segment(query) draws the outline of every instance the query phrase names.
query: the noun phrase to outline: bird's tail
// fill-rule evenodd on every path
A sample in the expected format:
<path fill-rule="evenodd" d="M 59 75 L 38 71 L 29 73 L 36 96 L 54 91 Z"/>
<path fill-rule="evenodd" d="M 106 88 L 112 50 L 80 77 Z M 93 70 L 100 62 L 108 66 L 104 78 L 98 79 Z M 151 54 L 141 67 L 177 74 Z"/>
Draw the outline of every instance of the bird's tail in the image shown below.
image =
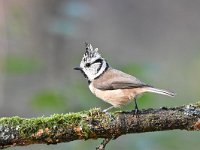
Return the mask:
<path fill-rule="evenodd" d="M 147 89 L 146 87 L 146 92 L 150 92 L 160 94 L 169 96 L 174 97 L 176 94 L 173 92 L 161 89 L 154 88 L 152 87 L 148 87 Z"/>

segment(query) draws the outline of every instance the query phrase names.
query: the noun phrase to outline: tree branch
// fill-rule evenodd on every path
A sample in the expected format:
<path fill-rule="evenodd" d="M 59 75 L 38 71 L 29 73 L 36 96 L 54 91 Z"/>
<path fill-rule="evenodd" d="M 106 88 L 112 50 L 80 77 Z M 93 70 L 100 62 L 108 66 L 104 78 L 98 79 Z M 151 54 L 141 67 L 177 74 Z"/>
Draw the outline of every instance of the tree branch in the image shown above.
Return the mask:
<path fill-rule="evenodd" d="M 104 148 L 107 143 L 110 139 L 114 139 L 122 135 L 130 133 L 135 133 L 148 132 L 170 130 L 178 129 L 183 130 L 200 130 L 200 103 L 177 107 L 171 108 L 164 107 L 159 109 L 149 109 L 140 111 L 139 116 L 136 118 L 133 112 L 116 112 L 108 114 L 104 113 L 99 109 L 95 108 L 90 110 L 76 113 L 60 114 L 56 114 L 49 117 L 32 118 L 28 119 L 17 117 L 12 117 L 0 118 L 0 147 L 1 149 L 12 146 L 21 146 L 33 144 L 38 144 L 42 143 L 51 144 L 56 144 L 62 142 L 67 142 L 75 140 L 105 138 L 105 139 L 101 146 Z"/>

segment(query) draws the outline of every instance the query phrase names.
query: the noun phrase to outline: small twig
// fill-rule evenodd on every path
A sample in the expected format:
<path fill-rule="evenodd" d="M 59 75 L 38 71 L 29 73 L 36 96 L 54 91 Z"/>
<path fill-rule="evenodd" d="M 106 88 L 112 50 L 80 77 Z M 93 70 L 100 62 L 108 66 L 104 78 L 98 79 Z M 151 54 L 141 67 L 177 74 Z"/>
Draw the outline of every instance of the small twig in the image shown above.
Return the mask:
<path fill-rule="evenodd" d="M 105 150 L 105 146 L 109 143 L 112 138 L 105 138 L 101 144 L 97 147 L 96 146 L 96 150 Z"/>

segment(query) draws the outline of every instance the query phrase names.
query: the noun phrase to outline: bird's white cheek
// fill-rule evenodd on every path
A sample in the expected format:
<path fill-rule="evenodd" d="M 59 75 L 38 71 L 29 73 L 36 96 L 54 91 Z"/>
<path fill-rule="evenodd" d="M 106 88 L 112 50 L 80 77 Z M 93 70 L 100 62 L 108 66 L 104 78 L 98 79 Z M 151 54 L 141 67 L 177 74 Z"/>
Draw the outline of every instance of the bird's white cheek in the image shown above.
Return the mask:
<path fill-rule="evenodd" d="M 91 81 L 94 80 L 96 76 L 92 74 L 89 74 L 87 75 L 89 80 Z"/>

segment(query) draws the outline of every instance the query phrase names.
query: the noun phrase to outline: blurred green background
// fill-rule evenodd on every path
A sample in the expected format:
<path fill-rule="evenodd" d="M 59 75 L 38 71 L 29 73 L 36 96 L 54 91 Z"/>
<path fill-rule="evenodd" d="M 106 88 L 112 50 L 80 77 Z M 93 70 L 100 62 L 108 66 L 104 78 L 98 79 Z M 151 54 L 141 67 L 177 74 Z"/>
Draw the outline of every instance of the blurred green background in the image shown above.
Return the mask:
<path fill-rule="evenodd" d="M 98 47 L 100 52 L 108 61 L 113 67 L 134 75 L 143 81 L 160 88 L 169 89 L 177 93 L 176 98 L 171 98 L 163 96 L 151 94 L 145 94 L 138 99 L 139 108 L 144 108 L 181 105 L 195 102 L 200 100 L 200 86 L 199 82 L 200 70 L 200 1 L 196 0 L 185 1 L 181 0 L 156 0 L 154 1 L 144 0 L 34 0 L 0 0 L 0 116 L 18 116 L 25 117 L 48 116 L 54 113 L 63 113 L 81 111 L 96 107 L 106 108 L 110 105 L 103 102 L 91 94 L 87 86 L 87 82 L 80 73 L 76 72 L 72 68 L 78 65 L 84 52 L 84 42 L 87 41 L 92 43 L 94 47 Z M 174 149 L 178 150 L 199 149 L 200 145 L 199 141 L 200 137 L 199 132 L 173 131 L 136 134 L 122 136 L 115 140 L 110 142 L 106 149 L 125 150 L 133 149 L 148 150 L 165 150 Z M 25 147 L 9 148 L 12 149 L 33 149 L 46 150 L 55 149 L 62 150 L 66 149 L 87 150 L 93 150 L 103 139 L 98 140 L 77 141 L 55 145 L 33 145 Z M 123 107 L 123 110 L 129 110 L 134 108 L 132 103 L 127 106 Z"/>

